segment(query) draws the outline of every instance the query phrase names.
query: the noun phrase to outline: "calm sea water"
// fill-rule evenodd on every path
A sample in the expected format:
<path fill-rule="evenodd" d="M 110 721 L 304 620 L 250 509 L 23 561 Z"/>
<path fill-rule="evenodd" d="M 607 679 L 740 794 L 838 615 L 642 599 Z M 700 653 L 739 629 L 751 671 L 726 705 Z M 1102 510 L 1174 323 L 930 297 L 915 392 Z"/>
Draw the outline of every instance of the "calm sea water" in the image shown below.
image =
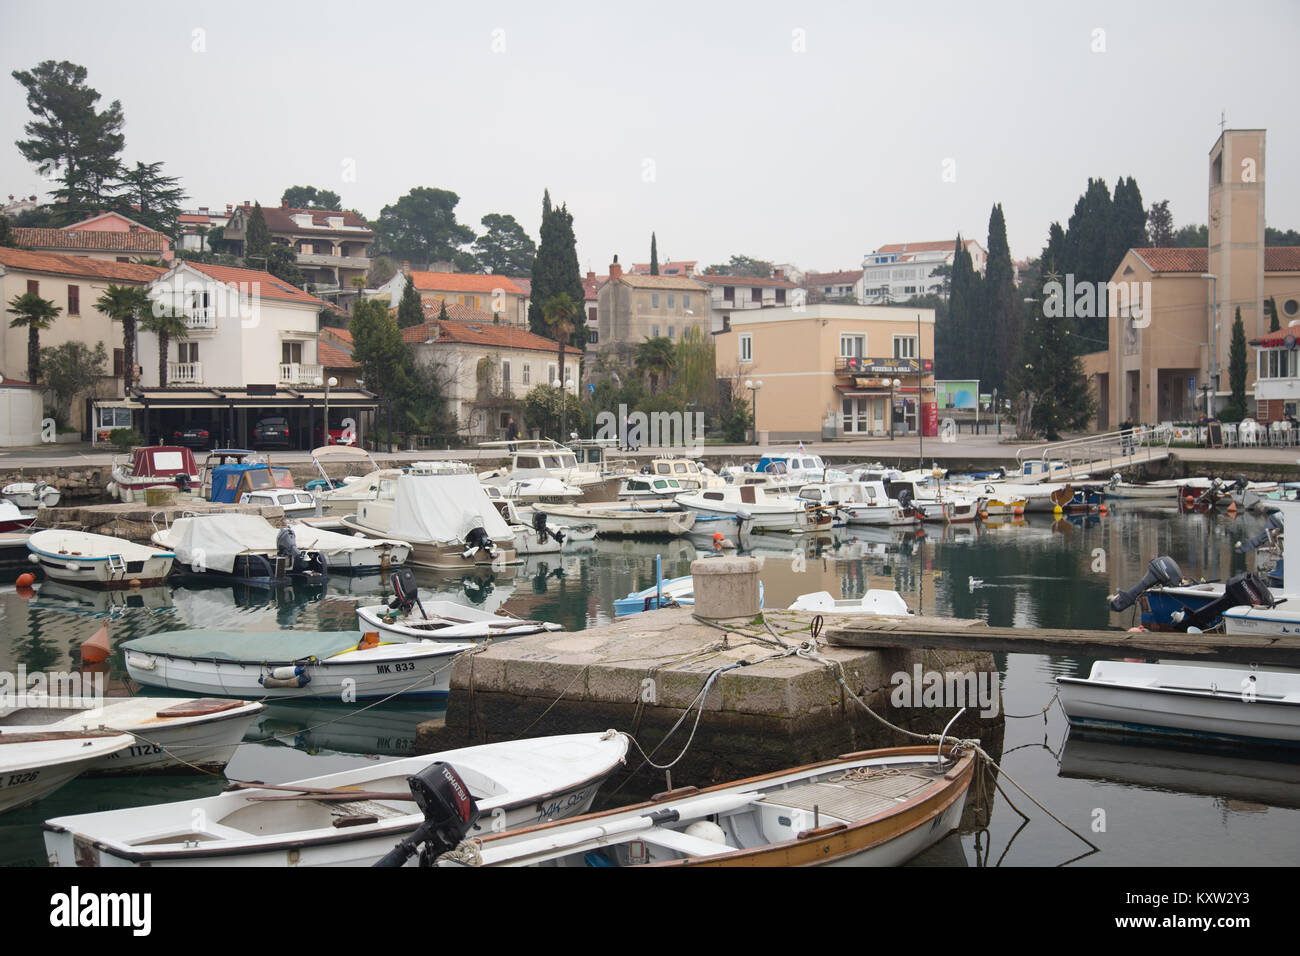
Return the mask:
<path fill-rule="evenodd" d="M 799 594 L 826 589 L 837 597 L 857 597 L 870 587 L 894 588 L 925 613 L 986 619 L 993 625 L 1128 627 L 1132 615 L 1112 615 L 1104 605 L 1107 595 L 1140 579 L 1150 558 L 1171 555 L 1189 577 L 1221 578 L 1247 567 L 1232 545 L 1263 526 L 1258 516 L 1194 515 L 1120 510 L 1100 518 L 1054 521 L 1045 515 L 1018 522 L 932 530 L 926 535 L 855 529 L 813 540 L 774 535 L 755 537 L 752 550 L 763 557 L 767 606 L 784 607 Z M 1207 753 L 1068 736 L 1064 715 L 1054 706 L 1045 718 L 1008 719 L 1002 765 L 1007 774 L 1102 849 L 1074 865 L 1294 865 L 1300 862 L 1300 764 L 1250 752 Z M 378 578 L 333 578 L 325 589 L 156 588 L 134 593 L 96 593 L 45 582 L 31 599 L 0 586 L 0 670 L 57 670 L 69 667 L 71 651 L 107 621 L 114 642 L 159 631 L 197 627 L 252 631 L 356 628 L 355 606 L 388 596 Z M 653 583 L 655 556 L 662 558 L 665 577 L 686 574 L 697 551 L 688 539 L 671 542 L 592 542 L 562 556 L 534 559 L 507 572 L 457 576 L 417 571 L 423 591 L 483 607 L 557 622 L 574 631 L 611 621 L 615 599 Z M 436 706 L 385 705 L 358 715 L 334 705 L 270 705 L 226 769 L 229 778 L 283 782 L 411 753 L 417 723 L 440 716 Z M 226 783 L 221 777 L 197 777 L 77 780 L 32 807 L 0 816 L 0 864 L 43 866 L 40 822 L 48 817 L 211 795 Z M 914 862 L 918 865 L 1056 865 L 1088 849 L 1004 782 L 1014 804 L 1031 817 L 1027 825 L 1002 796 L 996 796 L 986 830 L 955 834 Z M 1036 714 L 1051 702 L 1057 676 L 1086 676 L 1092 660 L 1057 656 L 995 655 L 1006 714 Z M 122 686 L 121 654 L 114 658 L 109 691 Z"/>

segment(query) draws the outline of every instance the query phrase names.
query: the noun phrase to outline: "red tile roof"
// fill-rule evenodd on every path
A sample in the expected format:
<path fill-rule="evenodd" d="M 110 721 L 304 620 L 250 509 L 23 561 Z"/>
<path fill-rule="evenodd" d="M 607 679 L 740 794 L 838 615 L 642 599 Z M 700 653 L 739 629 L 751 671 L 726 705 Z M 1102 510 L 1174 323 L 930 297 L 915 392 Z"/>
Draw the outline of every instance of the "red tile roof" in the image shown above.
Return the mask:
<path fill-rule="evenodd" d="M 1132 250 L 1154 273 L 1168 273 L 1187 272 L 1204 273 L 1208 267 L 1208 248 L 1151 247 Z"/>
<path fill-rule="evenodd" d="M 1300 246 L 1280 247 L 1266 247 L 1265 252 L 1265 262 L 1264 267 L 1266 272 L 1285 272 L 1300 271 Z"/>
<path fill-rule="evenodd" d="M 764 287 L 787 288 L 797 288 L 796 284 L 787 280 L 746 276 L 736 276 L 703 274 L 692 277 L 697 281 L 712 285 Z"/>
<path fill-rule="evenodd" d="M 352 335 L 349 329 L 344 327 L 328 326 L 322 326 L 321 333 L 335 337 L 350 346 L 353 342 Z"/>
<path fill-rule="evenodd" d="M 68 256 L 10 248 L 0 248 L 0 265 L 10 269 L 131 283 L 147 284 L 166 272 L 165 268 L 129 263 L 121 263 L 84 257 Z"/>
<path fill-rule="evenodd" d="M 656 276 L 635 273 L 622 275 L 618 281 L 636 288 L 661 289 L 677 289 L 689 291 L 702 291 L 707 288 L 695 278 L 682 275 L 662 275 Z"/>
<path fill-rule="evenodd" d="M 863 277 L 863 269 L 825 273 L 814 273 L 810 272 L 805 275 L 805 286 L 848 284 L 854 284 Z"/>
<path fill-rule="evenodd" d="M 531 278 L 515 277 L 511 277 L 512 282 L 521 290 L 526 297 L 531 297 Z"/>
<path fill-rule="evenodd" d="M 39 250 L 66 251 L 94 251 L 141 254 L 167 252 L 171 246 L 170 240 L 163 234 L 152 231 L 116 231 L 70 230 L 22 227 L 16 227 L 11 230 L 12 237 L 19 245 Z"/>
<path fill-rule="evenodd" d="M 596 300 L 598 297 L 599 290 L 605 283 L 609 281 L 608 275 L 591 278 L 584 278 L 582 281 L 584 289 L 584 300 Z"/>
<path fill-rule="evenodd" d="M 506 294 L 527 295 L 510 277 L 498 275 L 412 271 L 409 275 L 417 290 L 421 292 L 448 292 L 493 294 L 499 290 Z"/>
<path fill-rule="evenodd" d="M 910 242 L 885 245 L 875 250 L 873 254 L 932 252 L 954 252 L 956 247 L 956 241 L 955 237 L 951 239 L 920 242 Z M 966 239 L 963 244 L 968 246 L 973 243 L 978 244 L 976 239 Z"/>
<path fill-rule="evenodd" d="M 373 237 L 374 233 L 363 218 L 352 212 L 330 210 L 289 208 L 263 205 L 262 211 L 269 230 L 273 233 L 294 233 L 309 227 L 313 231 L 342 233 L 359 238 Z M 292 218 L 296 215 L 310 215 L 312 225 L 307 227 L 300 225 Z M 344 230 L 330 225 L 329 220 L 329 219 L 342 217 Z M 253 206 L 245 205 L 240 208 L 250 214 Z"/>
<path fill-rule="evenodd" d="M 441 342 L 532 350 L 554 354 L 557 352 L 557 342 L 515 326 L 456 322 L 441 322 L 432 321 L 402 329 L 403 340 L 412 343 L 426 343 L 432 339 Z M 580 351 L 570 346 L 565 346 L 565 355 L 580 355 Z"/>
<path fill-rule="evenodd" d="M 460 303 L 449 302 L 441 298 L 435 298 L 421 303 L 426 321 L 440 319 L 444 304 L 446 308 L 446 316 L 449 320 L 468 321 L 491 324 L 501 324 L 493 320 L 497 318 L 493 313 L 475 309 Z M 389 313 L 396 316 L 400 307 L 391 307 Z"/>
<path fill-rule="evenodd" d="M 329 368 L 356 368 L 357 364 L 351 355 L 322 338 L 318 343 L 318 358 L 322 366 Z"/>
<path fill-rule="evenodd" d="M 183 264 L 218 281 L 233 287 L 243 286 L 255 290 L 257 295 L 261 298 L 307 304 L 324 307 L 327 303 L 269 273 L 264 271 L 194 262 L 187 262 Z"/>

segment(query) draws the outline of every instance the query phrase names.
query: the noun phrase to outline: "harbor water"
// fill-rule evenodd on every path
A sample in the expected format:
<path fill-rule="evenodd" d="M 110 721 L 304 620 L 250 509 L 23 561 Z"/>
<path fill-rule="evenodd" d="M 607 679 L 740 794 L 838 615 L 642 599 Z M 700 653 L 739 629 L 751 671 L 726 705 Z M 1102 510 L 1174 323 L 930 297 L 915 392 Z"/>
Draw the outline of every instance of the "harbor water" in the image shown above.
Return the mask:
<path fill-rule="evenodd" d="M 1060 656 L 995 654 L 1006 720 L 1002 785 L 984 829 L 952 834 L 912 865 L 1248 866 L 1300 864 L 1300 762 L 1293 756 L 1237 750 L 1211 752 L 1069 734 L 1065 716 L 1053 701 L 1057 676 L 1087 676 L 1092 660 Z M 895 588 L 917 612 L 987 620 L 992 626 L 1097 628 L 1133 626 L 1135 613 L 1111 614 L 1106 597 L 1140 580 L 1151 557 L 1170 554 L 1189 578 L 1221 579 L 1252 566 L 1233 546 L 1263 527 L 1262 517 L 1125 509 L 1122 504 L 1107 515 L 1055 520 L 1049 515 L 911 532 L 849 527 L 823 536 L 759 535 L 746 542 L 748 553 L 761 557 L 767 607 L 785 607 L 799 594 L 827 590 L 835 597 L 859 597 L 869 588 Z M 196 627 L 248 631 L 356 629 L 355 606 L 389 600 L 391 593 L 381 579 L 335 576 L 322 588 L 153 588 L 123 592 L 96 592 L 42 581 L 33 597 L 23 597 L 11 584 L 0 587 L 0 671 L 66 670 L 78 645 L 107 622 L 114 645 L 145 634 Z M 503 570 L 451 575 L 417 570 L 422 593 L 580 630 L 611 621 L 614 600 L 653 584 L 657 555 L 666 578 L 687 573 L 704 540 L 592 541 Z M 439 705 L 388 703 L 363 709 L 322 703 L 275 703 L 255 723 L 226 771 L 228 778 L 279 783 L 412 753 L 417 723 L 439 717 Z M 224 777 L 196 775 L 79 779 L 32 806 L 0 816 L 0 864 L 45 866 L 40 824 L 49 817 L 211 795 L 227 784 Z M 1088 847 L 1017 792 L 1012 780 L 1101 849 L 1085 857 Z M 110 662 L 108 693 L 127 692 L 120 650 Z"/>

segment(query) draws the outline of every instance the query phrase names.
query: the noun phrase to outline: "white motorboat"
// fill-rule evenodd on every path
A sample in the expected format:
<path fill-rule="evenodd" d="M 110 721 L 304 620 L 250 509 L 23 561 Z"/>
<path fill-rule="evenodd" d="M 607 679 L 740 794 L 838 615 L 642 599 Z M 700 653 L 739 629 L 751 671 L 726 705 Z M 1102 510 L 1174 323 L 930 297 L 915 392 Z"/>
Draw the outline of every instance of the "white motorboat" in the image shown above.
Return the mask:
<path fill-rule="evenodd" d="M 827 590 L 801 595 L 790 605 L 789 610 L 797 610 L 821 613 L 881 615 L 888 616 L 905 616 L 913 613 L 899 593 L 893 590 L 881 589 L 869 589 L 862 598 L 836 600 Z"/>
<path fill-rule="evenodd" d="M 136 544 L 121 538 L 62 529 L 49 529 L 32 534 L 27 543 L 32 563 L 37 564 L 46 576 L 54 580 L 91 587 L 126 587 L 136 585 L 155 585 L 161 583 L 172 570 L 175 555 L 170 550 Z"/>
<path fill-rule="evenodd" d="M 241 788 L 201 799 L 50 819 L 43 826 L 50 866 L 370 866 L 425 820 L 412 799 L 406 780 L 438 761 L 452 765 L 469 789 L 482 815 L 472 835 L 548 822 L 586 812 L 603 782 L 625 759 L 629 741 L 625 735 L 611 731 L 509 741 L 384 762 L 277 786 Z"/>
<path fill-rule="evenodd" d="M 248 729 L 264 708 L 260 703 L 211 698 L 66 698 L 29 695 L 6 701 L 0 707 L 0 744 L 6 735 L 24 735 L 33 732 L 77 732 L 103 730 L 134 735 L 130 746 L 105 755 L 85 769 L 92 774 L 111 774 L 156 771 L 182 772 L 189 770 L 219 772 L 225 767 Z"/>
<path fill-rule="evenodd" d="M 0 735 L 0 813 L 21 807 L 47 796 L 104 758 L 125 749 L 135 743 L 132 735 L 98 731 L 50 731 Z"/>
<path fill-rule="evenodd" d="M 366 450 L 356 445 L 325 445 L 312 450 L 311 457 L 321 477 L 305 482 L 305 490 L 319 494 L 322 508 L 325 514 L 351 513 L 355 511 L 355 501 L 350 493 L 350 486 L 381 470 L 380 466 Z M 328 467 L 334 467 L 335 473 L 331 474 Z M 347 473 L 340 474 L 340 469 Z"/>
<path fill-rule="evenodd" d="M 391 538 L 409 543 L 412 549 L 407 564 L 444 569 L 468 568 L 480 564 L 503 565 L 515 561 L 514 535 L 474 475 L 466 474 L 429 475 L 406 474 L 398 477 L 392 487 L 392 496 L 359 502 L 356 513 L 341 519 L 346 528 L 373 537 Z"/>
<path fill-rule="evenodd" d="M 674 483 L 679 487 L 677 493 L 698 491 L 704 488 L 725 486 L 726 481 L 698 463 L 688 458 L 661 457 L 652 459 L 644 469 L 642 475 L 630 476 L 625 483 L 625 488 L 620 490 L 620 497 L 632 497 L 639 490 L 639 486 L 634 487 L 633 481 L 641 481 L 647 478 L 652 479 L 651 489 L 656 492 L 661 492 L 663 488 L 658 482 L 662 480 Z"/>
<path fill-rule="evenodd" d="M 5 499 L 0 499 L 0 534 L 27 530 L 33 525 L 36 516 L 32 514 L 24 514 L 12 501 Z"/>
<path fill-rule="evenodd" d="M 850 481 L 824 483 L 820 482 L 807 484 L 799 491 L 799 497 L 832 508 L 844 523 L 851 525 L 906 527 L 919 523 L 920 517 L 916 511 L 903 508 L 889 498 L 881 482 Z"/>
<path fill-rule="evenodd" d="M 1119 661 L 1096 661 L 1087 679 L 1057 677 L 1059 698 L 1071 724 L 1097 730 L 1187 738 L 1199 741 L 1236 742 L 1292 747 L 1300 745 L 1300 672 L 1224 665 L 1205 666 L 1172 662 L 1154 664 Z"/>
<path fill-rule="evenodd" d="M 444 697 L 449 690 L 451 658 L 475 646 L 471 643 L 384 643 L 376 635 L 352 631 L 324 632 L 284 631 L 267 634 L 200 630 L 155 633 L 123 643 L 128 673 L 137 683 L 184 692 L 249 698 L 324 698 L 343 700 L 384 698 L 399 694 L 409 698 Z"/>
<path fill-rule="evenodd" d="M 690 787 L 662 794 L 645 803 L 510 832 L 475 835 L 456 852 L 438 857 L 438 866 L 793 866 L 898 866 L 930 847 L 957 827 L 976 763 L 972 751 L 956 755 L 948 748 L 940 759 L 935 747 L 908 747 L 867 751 L 701 790 Z"/>
<path fill-rule="evenodd" d="M 567 530 L 559 530 L 548 527 L 546 515 L 528 510 L 528 520 L 524 518 L 511 498 L 507 497 L 501 487 L 493 485 L 483 485 L 484 492 L 507 524 L 514 537 L 514 549 L 518 555 L 527 555 L 556 553 L 562 550 L 564 541 L 570 536 Z"/>
<path fill-rule="evenodd" d="M 288 526 L 293 530 L 298 547 L 304 551 L 318 553 L 324 557 L 331 573 L 366 574 L 382 572 L 402 566 L 409 558 L 411 547 L 409 543 L 395 539 L 374 538 L 358 534 L 343 534 L 300 522 L 291 522 Z"/>
<path fill-rule="evenodd" d="M 805 532 L 830 528 L 833 518 L 830 509 L 793 495 L 774 492 L 760 478 L 760 482 L 705 489 L 694 493 L 679 495 L 676 500 L 678 504 L 694 512 L 710 515 L 753 517 L 753 530 Z"/>
<path fill-rule="evenodd" d="M 153 488 L 168 488 L 188 492 L 201 487 L 201 478 L 191 449 L 181 446 L 161 446 L 135 447 L 129 461 L 115 459 L 111 470 L 112 480 L 107 487 L 108 494 L 128 503 L 146 501 L 146 491 Z"/>
<path fill-rule="evenodd" d="M 450 641 L 484 643 L 495 640 L 564 629 L 562 625 L 541 621 L 525 620 L 501 614 L 484 611 L 449 601 L 430 601 L 416 600 L 408 607 L 383 605 L 359 606 L 356 611 L 360 629 L 364 631 L 378 631 L 382 639 L 393 641 Z"/>
<path fill-rule="evenodd" d="M 547 478 L 556 479 L 563 484 L 580 490 L 585 501 L 616 501 L 623 474 L 608 474 L 594 464 L 580 464 L 575 451 L 550 439 L 530 440 L 518 439 L 514 441 L 492 441 L 480 443 L 480 447 L 502 451 L 510 456 L 510 465 L 480 474 L 478 478 L 485 483 L 505 485 L 523 479 Z M 518 501 L 527 500 L 516 491 L 510 495 Z"/>
<path fill-rule="evenodd" d="M 1300 557 L 1282 561 L 1282 590 L 1270 594 L 1271 601 L 1263 602 L 1239 603 L 1222 611 L 1225 630 L 1229 635 L 1300 634 Z M 1290 500 L 1275 502 L 1282 517 L 1268 526 L 1279 528 L 1283 526 L 1300 527 L 1300 502 Z M 1252 541 L 1251 546 L 1257 546 L 1268 538 L 1268 528 L 1266 532 Z M 1285 538 L 1283 538 L 1283 558 L 1285 558 Z"/>
<path fill-rule="evenodd" d="M 598 536 L 680 536 L 688 533 L 694 525 L 696 515 L 686 510 L 643 510 L 624 507 L 607 507 L 595 506 L 585 507 L 543 504 L 533 505 L 533 511 L 544 514 L 556 524 L 563 527 L 570 524 L 594 526 Z"/>
<path fill-rule="evenodd" d="M 153 543 L 174 552 L 177 564 L 185 575 L 222 581 L 262 583 L 286 582 L 295 577 L 304 580 L 318 580 L 328 576 L 329 564 L 326 556 L 298 544 L 300 533 L 310 537 L 319 533 L 316 528 L 302 525 L 277 529 L 260 515 L 215 513 L 182 517 L 152 535 Z"/>
<path fill-rule="evenodd" d="M 41 481 L 36 482 L 16 482 L 4 486 L 0 493 L 6 501 L 10 502 L 18 509 L 33 510 L 56 507 L 61 499 L 60 490 Z M 0 521 L 4 521 L 4 516 L 0 515 Z"/>
<path fill-rule="evenodd" d="M 673 501 L 677 495 L 698 489 L 698 485 L 694 487 L 686 487 L 677 478 L 647 475 L 637 475 L 626 478 L 620 487 L 619 494 L 620 501 L 632 502 L 653 501 Z"/>

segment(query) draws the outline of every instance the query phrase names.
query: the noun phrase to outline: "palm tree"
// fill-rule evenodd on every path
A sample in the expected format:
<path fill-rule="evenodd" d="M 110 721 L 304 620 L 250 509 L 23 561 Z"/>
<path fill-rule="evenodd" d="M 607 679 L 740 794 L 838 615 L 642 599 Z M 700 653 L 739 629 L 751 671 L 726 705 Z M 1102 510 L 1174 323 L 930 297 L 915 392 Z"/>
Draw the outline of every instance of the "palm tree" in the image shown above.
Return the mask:
<path fill-rule="evenodd" d="M 658 389 L 658 380 L 661 375 L 665 377 L 676 367 L 676 350 L 671 340 L 665 337 L 648 338 L 636 347 L 634 363 L 637 371 L 648 375 L 650 379 L 650 390 L 653 395 Z"/>
<path fill-rule="evenodd" d="M 124 348 L 125 382 L 125 392 L 128 396 L 133 383 L 136 351 L 137 318 L 152 307 L 145 288 L 138 286 L 121 286 L 110 284 L 96 302 L 95 308 L 112 319 L 122 320 Z"/>
<path fill-rule="evenodd" d="M 151 310 L 141 316 L 140 323 L 140 330 L 157 335 L 159 342 L 159 386 L 165 388 L 167 385 L 168 346 L 171 340 L 183 341 L 188 338 L 188 327 L 183 310 L 156 303 Z"/>
<path fill-rule="evenodd" d="M 33 384 L 37 384 L 40 373 L 40 351 L 39 332 L 48 329 L 61 312 L 62 308 L 32 292 L 28 292 L 13 298 L 7 311 L 16 316 L 10 323 L 11 328 L 26 326 L 28 330 L 28 380 Z"/>
<path fill-rule="evenodd" d="M 560 293 L 553 296 L 542 304 L 543 319 L 551 329 L 557 342 L 557 370 L 562 390 L 564 386 L 564 347 L 573 334 L 578 317 L 582 315 L 582 309 L 568 293 Z"/>

